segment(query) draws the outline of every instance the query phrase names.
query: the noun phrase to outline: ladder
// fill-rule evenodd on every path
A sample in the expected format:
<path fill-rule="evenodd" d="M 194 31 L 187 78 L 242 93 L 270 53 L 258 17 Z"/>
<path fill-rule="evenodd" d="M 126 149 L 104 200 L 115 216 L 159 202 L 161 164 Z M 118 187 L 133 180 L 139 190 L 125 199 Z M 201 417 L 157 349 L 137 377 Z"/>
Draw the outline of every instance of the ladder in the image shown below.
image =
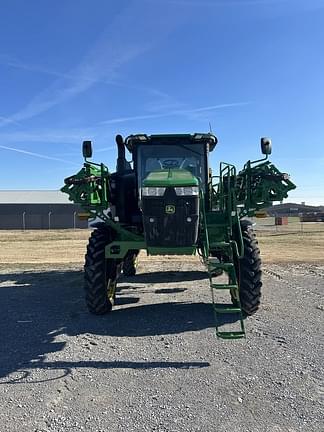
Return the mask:
<path fill-rule="evenodd" d="M 219 207 L 217 211 L 210 212 L 207 219 L 204 207 L 202 208 L 204 227 L 203 233 L 204 241 L 203 255 L 209 278 L 212 297 L 212 303 L 215 319 L 216 334 L 219 338 L 226 339 L 238 339 L 245 338 L 245 330 L 239 294 L 239 287 L 233 257 L 241 257 L 244 246 L 241 234 L 239 240 L 239 247 L 235 240 L 230 240 L 234 224 L 239 224 L 236 205 L 236 200 L 232 183 L 236 178 L 236 170 L 232 165 L 221 163 L 220 167 L 219 186 Z M 218 303 L 216 300 L 216 294 L 218 290 L 228 290 L 228 294 L 230 294 L 232 303 Z M 214 278 L 220 273 L 226 273 L 228 277 L 228 283 L 215 283 Z M 226 321 L 238 323 L 238 329 L 234 330 L 226 331 L 222 329 Z M 215 252 L 222 256 L 226 256 L 229 262 L 220 262 L 217 258 L 212 256 Z M 209 229 L 216 230 L 211 237 L 214 238 L 210 243 Z"/>
<path fill-rule="evenodd" d="M 208 257 L 206 264 L 209 277 L 212 299 L 212 305 L 215 318 L 216 334 L 219 338 L 226 339 L 239 339 L 245 337 L 245 330 L 239 294 L 239 289 L 234 262 L 220 263 L 217 258 Z M 228 290 L 235 304 L 219 303 L 216 300 L 216 294 L 217 290 Z M 235 330 L 226 331 L 219 329 L 225 325 L 224 318 L 226 318 L 231 322 L 237 322 L 239 328 Z M 228 276 L 228 283 L 214 283 L 215 273 L 217 275 L 220 271 L 226 273 Z M 210 246 L 214 246 L 227 248 L 231 247 L 231 243 L 223 244 L 217 243 Z"/>

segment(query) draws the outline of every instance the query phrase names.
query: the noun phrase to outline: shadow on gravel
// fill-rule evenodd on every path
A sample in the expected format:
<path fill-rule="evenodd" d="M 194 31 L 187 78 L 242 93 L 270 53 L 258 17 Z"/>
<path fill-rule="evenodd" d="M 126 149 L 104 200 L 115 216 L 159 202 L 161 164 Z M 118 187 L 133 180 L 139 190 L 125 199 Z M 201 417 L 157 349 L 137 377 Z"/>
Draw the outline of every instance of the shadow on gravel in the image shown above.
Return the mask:
<path fill-rule="evenodd" d="M 168 289 L 166 288 L 164 289 L 158 289 L 154 291 L 154 293 L 159 294 L 165 294 L 185 292 L 188 289 L 186 288 L 172 288 Z"/>
<path fill-rule="evenodd" d="M 119 306 L 123 305 L 132 304 L 138 303 L 140 299 L 139 297 L 134 297 L 122 296 L 121 298 L 122 293 L 120 292 L 116 293 L 117 297 L 115 300 L 115 306 Z"/>
<path fill-rule="evenodd" d="M 163 272 L 159 271 L 157 272 L 141 273 L 133 277 L 122 277 L 121 281 L 125 282 L 149 284 L 152 283 L 173 283 L 181 282 L 199 280 L 207 279 L 208 277 L 207 272 L 201 271 L 173 271 Z"/>
<path fill-rule="evenodd" d="M 13 274 L 0 275 L 0 302 L 1 306 L 0 323 L 1 356 L 0 369 L 0 377 L 4 378 L 13 372 L 22 373 L 25 369 L 40 368 L 64 369 L 69 373 L 70 368 L 137 368 L 141 369 L 156 368 L 197 368 L 210 366 L 205 362 L 177 362 L 167 361 L 163 362 L 101 361 L 58 361 L 46 362 L 46 355 L 64 350 L 66 342 L 56 340 L 60 335 L 79 336 L 77 342 L 80 356 L 85 344 L 90 342 L 92 335 L 119 337 L 160 336 L 204 329 L 214 327 L 214 318 L 210 304 L 201 303 L 186 303 L 176 302 L 134 305 L 139 299 L 126 293 L 119 298 L 117 307 L 111 313 L 104 316 L 94 316 L 89 314 L 85 307 L 83 289 L 83 276 L 81 271 L 58 271 L 44 272 L 25 272 Z M 107 343 L 107 339 L 104 341 L 96 339 L 96 344 Z M 9 378 L 11 383 L 22 381 L 13 379 Z M 106 348 L 109 356 L 109 339 Z M 164 275 L 168 280 L 168 271 Z M 191 277 L 193 272 L 189 272 Z"/>
<path fill-rule="evenodd" d="M 210 366 L 210 362 L 175 362 L 171 361 L 157 362 L 152 361 L 142 362 L 120 361 L 94 361 L 88 360 L 75 362 L 71 361 L 59 361 L 51 362 L 38 360 L 40 361 L 21 364 L 17 369 L 4 373 L 0 370 L 0 385 L 9 384 L 43 383 L 64 378 L 72 373 L 73 369 L 85 368 L 90 369 L 140 369 L 144 370 L 153 369 L 162 369 L 169 368 L 186 370 L 191 369 L 205 368 Z M 32 369 L 51 371 L 56 371 L 58 372 L 57 376 L 44 379 L 35 379 L 32 375 Z M 16 376 L 12 377 L 7 376 L 15 372 L 16 372 Z M 28 367 L 28 370 L 23 369 Z"/>

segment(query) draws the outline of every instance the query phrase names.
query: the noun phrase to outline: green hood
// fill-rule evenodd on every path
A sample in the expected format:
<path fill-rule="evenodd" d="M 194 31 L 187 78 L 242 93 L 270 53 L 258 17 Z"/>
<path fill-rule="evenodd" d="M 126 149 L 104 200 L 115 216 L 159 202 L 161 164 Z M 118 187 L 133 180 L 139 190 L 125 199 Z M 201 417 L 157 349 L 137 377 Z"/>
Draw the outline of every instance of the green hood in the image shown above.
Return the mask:
<path fill-rule="evenodd" d="M 199 184 L 198 179 L 194 176 L 187 170 L 176 168 L 178 169 L 165 169 L 153 171 L 144 179 L 143 184 L 144 187 L 169 187 L 198 186 Z"/>

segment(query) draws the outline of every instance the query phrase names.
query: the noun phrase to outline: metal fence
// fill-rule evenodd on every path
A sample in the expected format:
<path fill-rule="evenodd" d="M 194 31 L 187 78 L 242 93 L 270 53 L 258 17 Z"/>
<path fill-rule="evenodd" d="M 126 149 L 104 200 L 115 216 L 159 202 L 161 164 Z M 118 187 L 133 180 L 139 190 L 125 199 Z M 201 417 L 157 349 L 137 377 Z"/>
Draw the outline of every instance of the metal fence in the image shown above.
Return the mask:
<path fill-rule="evenodd" d="M 77 217 L 77 213 L 75 210 L 72 215 L 72 218 L 70 214 L 56 214 L 50 210 L 47 214 L 30 214 L 24 211 L 21 216 L 21 227 L 23 230 L 32 229 L 49 229 L 47 230 L 56 229 L 66 229 L 70 228 L 75 229 L 80 227 L 79 221 Z"/>
<path fill-rule="evenodd" d="M 78 216 L 79 209 L 72 205 L 63 206 L 47 205 L 25 205 L 13 206 L 9 205 L 5 206 L 1 204 L 0 209 L 0 229 L 7 230 L 13 229 L 22 230 L 36 230 L 73 229 L 88 228 L 88 221 L 80 220 Z"/>
<path fill-rule="evenodd" d="M 324 233 L 324 222 L 304 222 L 300 221 L 299 217 L 288 217 L 288 225 L 275 225 L 275 217 L 268 217 L 266 218 L 252 218 L 253 224 L 255 222 L 254 229 L 266 235 L 277 234 L 294 234 Z"/>

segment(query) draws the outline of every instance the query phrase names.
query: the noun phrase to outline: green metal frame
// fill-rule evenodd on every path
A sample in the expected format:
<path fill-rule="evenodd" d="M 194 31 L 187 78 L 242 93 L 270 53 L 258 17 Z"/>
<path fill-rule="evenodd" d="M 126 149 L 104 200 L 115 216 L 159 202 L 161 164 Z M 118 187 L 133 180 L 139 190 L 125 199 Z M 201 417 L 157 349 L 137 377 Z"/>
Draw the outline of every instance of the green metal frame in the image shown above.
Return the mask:
<path fill-rule="evenodd" d="M 106 165 L 93 163 L 86 160 L 82 169 L 75 175 L 65 179 L 65 185 L 61 190 L 69 195 L 70 200 L 80 205 L 88 213 L 90 218 L 99 218 L 108 226 L 115 231 L 116 237 L 114 241 L 105 247 L 105 255 L 107 259 L 114 259 L 123 260 L 130 250 L 146 250 L 148 255 L 192 255 L 198 252 L 202 257 L 208 272 L 212 294 L 212 302 L 215 315 L 217 336 L 226 339 L 235 339 L 244 337 L 245 333 L 239 294 L 239 288 L 234 261 L 244 257 L 244 248 L 240 220 L 243 216 L 253 216 L 257 210 L 267 207 L 274 201 L 281 201 L 295 186 L 289 179 L 288 175 L 281 173 L 266 157 L 257 161 L 248 161 L 238 174 L 234 165 L 222 162 L 219 169 L 219 176 L 210 177 L 208 195 L 205 196 L 203 185 L 199 184 L 200 212 L 200 220 L 198 244 L 185 248 L 148 247 L 145 241 L 144 235 L 137 232 L 135 227 L 127 227 L 118 222 L 112 220 L 105 212 L 109 206 L 110 183 L 109 182 L 110 174 Z M 187 172 L 187 178 L 179 169 L 167 175 L 161 170 L 150 174 L 144 186 L 186 186 L 189 180 L 191 185 L 197 185 L 198 180 Z M 239 326 L 238 330 L 232 331 L 223 331 L 220 327 L 220 316 L 225 313 L 237 314 Z M 236 300 L 236 305 L 223 305 L 216 302 L 216 290 L 228 290 Z M 214 281 L 214 274 L 220 271 L 225 272 L 228 276 L 228 284 L 219 284 Z M 223 258 L 218 259 L 215 255 Z"/>
<path fill-rule="evenodd" d="M 91 213 L 94 217 L 100 214 L 109 207 L 109 178 L 110 174 L 108 168 L 103 164 L 98 164 L 86 161 L 82 169 L 74 175 L 65 179 L 65 186 L 61 187 L 61 191 L 69 195 L 69 200 L 81 205 L 84 210 Z"/>
<path fill-rule="evenodd" d="M 109 259 L 109 258 L 116 259 L 124 259 L 127 254 L 129 250 L 137 250 L 146 249 L 146 245 L 145 241 L 114 241 L 106 246 L 105 249 L 105 257 Z"/>
<path fill-rule="evenodd" d="M 167 247 L 146 247 L 148 255 L 195 255 L 197 248 L 198 247 L 194 245 L 191 247 L 173 247 L 175 248 Z"/>

